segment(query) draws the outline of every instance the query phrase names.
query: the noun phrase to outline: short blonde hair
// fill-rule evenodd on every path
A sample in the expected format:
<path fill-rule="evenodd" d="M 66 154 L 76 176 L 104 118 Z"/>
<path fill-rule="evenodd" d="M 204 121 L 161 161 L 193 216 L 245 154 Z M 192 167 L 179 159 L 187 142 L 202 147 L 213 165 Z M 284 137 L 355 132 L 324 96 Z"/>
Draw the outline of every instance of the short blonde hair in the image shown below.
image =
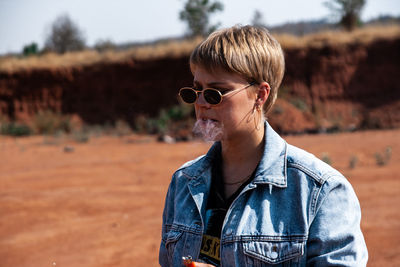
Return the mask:
<path fill-rule="evenodd" d="M 267 29 L 261 27 L 247 26 L 236 26 L 229 28 L 216 31 L 209 35 L 208 38 L 201 43 L 195 48 L 190 57 L 190 65 L 192 72 L 197 65 L 211 72 L 217 70 L 221 70 L 241 75 L 245 79 L 249 82 L 254 82 L 258 83 L 265 82 L 269 84 L 271 89 L 270 94 L 263 108 L 265 114 L 269 111 L 276 100 L 277 92 L 283 78 L 285 65 L 283 52 L 280 45 Z"/>

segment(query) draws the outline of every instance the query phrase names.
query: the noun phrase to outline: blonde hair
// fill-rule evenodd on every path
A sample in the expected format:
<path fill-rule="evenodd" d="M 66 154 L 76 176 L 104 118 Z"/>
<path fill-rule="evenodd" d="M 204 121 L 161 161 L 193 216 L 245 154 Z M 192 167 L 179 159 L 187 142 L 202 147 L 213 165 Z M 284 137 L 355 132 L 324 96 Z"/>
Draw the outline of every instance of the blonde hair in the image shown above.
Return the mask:
<path fill-rule="evenodd" d="M 261 27 L 247 26 L 236 26 L 229 28 L 216 31 L 209 35 L 208 38 L 201 43 L 195 48 L 190 57 L 190 65 L 192 72 L 197 65 L 209 71 L 222 70 L 240 75 L 249 82 L 255 82 L 257 83 L 266 82 L 271 86 L 270 94 L 263 108 L 265 114 L 269 111 L 275 101 L 277 96 L 277 92 L 283 78 L 285 65 L 283 52 L 280 45 L 267 29 Z"/>

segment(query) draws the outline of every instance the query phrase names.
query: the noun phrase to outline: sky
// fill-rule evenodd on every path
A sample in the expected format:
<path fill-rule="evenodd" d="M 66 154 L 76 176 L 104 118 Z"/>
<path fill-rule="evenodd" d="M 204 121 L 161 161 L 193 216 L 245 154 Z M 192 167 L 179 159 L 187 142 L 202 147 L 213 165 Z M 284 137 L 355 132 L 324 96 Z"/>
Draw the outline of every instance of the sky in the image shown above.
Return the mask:
<path fill-rule="evenodd" d="M 187 31 L 185 23 L 179 20 L 179 13 L 182 9 L 186 0 L 61 0 L 0 0 L 0 54 L 12 52 L 21 52 L 24 45 L 36 42 L 41 49 L 50 30 L 51 24 L 59 15 L 66 14 L 74 21 L 83 32 L 88 45 L 92 46 L 100 40 L 109 40 L 118 44 L 133 42 L 140 42 L 151 41 L 162 38 L 182 36 Z M 212 16 L 212 22 L 220 22 L 222 27 L 228 27 L 237 24 L 247 24 L 251 23 L 255 10 L 261 11 L 266 25 L 275 26 L 283 23 L 325 18 L 332 18 L 331 14 L 324 4 L 325 0 L 220 0 L 224 5 L 224 10 Z M 400 0 L 367 0 L 362 13 L 362 19 L 366 20 L 383 15 L 400 15 Z"/>

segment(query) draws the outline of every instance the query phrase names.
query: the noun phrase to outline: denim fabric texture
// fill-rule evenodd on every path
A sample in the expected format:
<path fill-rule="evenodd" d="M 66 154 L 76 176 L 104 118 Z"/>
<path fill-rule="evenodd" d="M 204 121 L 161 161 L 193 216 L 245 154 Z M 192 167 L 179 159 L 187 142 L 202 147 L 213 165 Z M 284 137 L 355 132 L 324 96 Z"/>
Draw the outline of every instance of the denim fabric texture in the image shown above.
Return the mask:
<path fill-rule="evenodd" d="M 366 266 L 368 254 L 363 235 L 360 228 L 361 212 L 359 202 L 352 187 L 343 175 L 311 154 L 287 143 L 265 122 L 265 146 L 263 155 L 252 182 L 247 185 L 233 202 L 226 215 L 222 229 L 220 251 L 222 266 Z M 199 255 L 202 238 L 205 212 L 211 181 L 211 168 L 213 159 L 220 143 L 216 142 L 206 154 L 181 166 L 174 174 L 167 193 L 163 215 L 162 236 L 159 254 L 159 262 L 161 266 L 182 266 L 182 257 L 191 255 L 195 261 Z"/>

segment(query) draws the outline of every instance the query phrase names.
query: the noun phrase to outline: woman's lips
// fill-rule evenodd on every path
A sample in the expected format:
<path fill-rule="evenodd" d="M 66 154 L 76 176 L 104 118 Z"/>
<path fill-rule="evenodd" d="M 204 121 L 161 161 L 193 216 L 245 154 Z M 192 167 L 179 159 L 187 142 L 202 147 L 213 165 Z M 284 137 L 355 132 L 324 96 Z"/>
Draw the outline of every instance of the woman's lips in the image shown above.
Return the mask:
<path fill-rule="evenodd" d="M 218 122 L 217 120 L 212 118 L 203 117 L 199 119 L 205 122 L 207 121 Z"/>

